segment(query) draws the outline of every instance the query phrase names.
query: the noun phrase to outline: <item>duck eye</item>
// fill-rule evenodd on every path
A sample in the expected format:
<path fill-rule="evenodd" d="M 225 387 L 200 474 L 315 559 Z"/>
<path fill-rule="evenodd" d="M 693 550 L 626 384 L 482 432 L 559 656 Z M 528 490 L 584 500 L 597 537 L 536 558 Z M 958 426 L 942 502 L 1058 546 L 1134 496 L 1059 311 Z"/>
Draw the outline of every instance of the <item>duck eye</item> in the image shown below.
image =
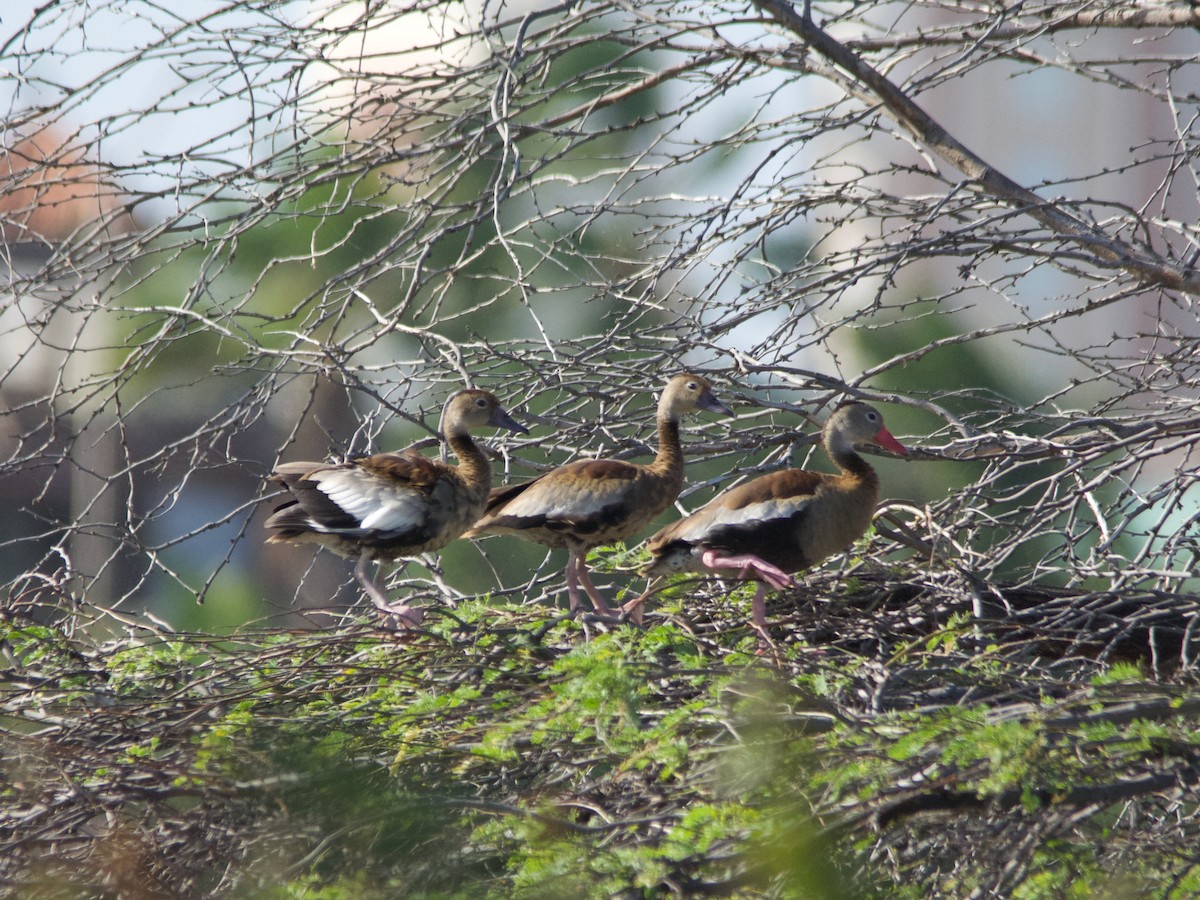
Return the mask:
<path fill-rule="evenodd" d="M 699 390 L 699 386 L 697 382 L 691 381 L 693 382 L 689 382 L 687 386 L 690 391 L 695 391 Z"/>
<path fill-rule="evenodd" d="M 478 408 L 483 408 L 487 406 L 487 402 L 484 398 L 480 397 L 476 399 L 475 404 Z"/>

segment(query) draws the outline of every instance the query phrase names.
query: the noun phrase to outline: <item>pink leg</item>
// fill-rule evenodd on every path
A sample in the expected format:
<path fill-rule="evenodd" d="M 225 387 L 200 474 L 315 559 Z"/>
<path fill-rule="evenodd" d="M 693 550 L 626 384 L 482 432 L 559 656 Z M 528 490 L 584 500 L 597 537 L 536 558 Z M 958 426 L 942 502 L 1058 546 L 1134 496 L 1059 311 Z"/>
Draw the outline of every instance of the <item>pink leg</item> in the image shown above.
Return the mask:
<path fill-rule="evenodd" d="M 767 630 L 766 619 L 766 600 L 767 589 L 766 585 L 760 581 L 757 586 L 752 602 L 752 618 L 753 628 L 758 632 L 760 639 L 760 649 L 774 648 L 774 644 Z"/>
<path fill-rule="evenodd" d="M 573 613 L 578 610 L 581 605 L 581 601 L 578 583 L 579 582 L 576 565 L 577 558 L 573 550 L 569 555 L 568 561 L 566 567 L 566 581 L 569 599 L 569 610 Z"/>
<path fill-rule="evenodd" d="M 790 574 L 752 554 L 743 554 L 731 556 L 722 556 L 716 550 L 706 549 L 701 556 L 702 563 L 710 569 L 731 568 L 739 569 L 739 578 L 755 578 L 770 585 L 778 591 L 795 587 L 795 582 Z"/>
<path fill-rule="evenodd" d="M 573 554 L 576 560 L 576 573 L 579 581 L 588 595 L 596 612 L 601 615 L 613 615 L 612 610 L 592 582 L 586 564 L 586 551 L 582 551 L 577 555 Z"/>
<path fill-rule="evenodd" d="M 418 627 L 423 620 L 425 612 L 424 607 L 412 607 L 401 603 L 389 601 L 377 579 L 370 576 L 367 568 L 371 560 L 370 554 L 362 553 L 354 570 L 355 576 L 376 608 L 393 618 L 397 627 L 403 629 Z"/>
<path fill-rule="evenodd" d="M 644 603 L 658 588 L 663 580 L 662 576 L 649 580 L 646 590 L 638 597 L 625 603 L 621 608 L 622 614 L 631 622 L 636 625 L 641 625 L 643 621 Z"/>

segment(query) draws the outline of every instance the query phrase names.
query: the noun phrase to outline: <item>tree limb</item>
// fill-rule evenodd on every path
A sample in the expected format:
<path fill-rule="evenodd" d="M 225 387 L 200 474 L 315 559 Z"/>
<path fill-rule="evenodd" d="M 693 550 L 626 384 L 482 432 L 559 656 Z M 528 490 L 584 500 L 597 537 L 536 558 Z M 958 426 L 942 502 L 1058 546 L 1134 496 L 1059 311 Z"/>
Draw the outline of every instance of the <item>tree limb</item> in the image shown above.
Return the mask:
<path fill-rule="evenodd" d="M 1043 788 L 1006 790 L 991 796 L 969 791 L 959 791 L 947 786 L 940 786 L 932 790 L 919 792 L 887 804 L 874 811 L 874 825 L 881 830 L 898 820 L 922 813 L 948 813 L 989 809 L 1014 811 L 1033 798 L 1042 806 L 1061 805 L 1072 806 L 1109 805 L 1148 794 L 1160 793 L 1181 786 L 1183 780 L 1178 772 L 1160 772 L 1116 782 L 1076 786 L 1061 790 Z"/>
<path fill-rule="evenodd" d="M 1146 284 L 1200 295 L 1200 277 L 1144 249 L 1133 247 L 1109 236 L 1013 180 L 961 143 L 891 81 L 783 0 L 754 0 L 755 6 L 861 85 L 901 124 L 917 139 L 975 182 L 984 192 L 1027 214 L 1056 233 L 1079 244 L 1093 255 L 1097 264 L 1119 267 Z"/>

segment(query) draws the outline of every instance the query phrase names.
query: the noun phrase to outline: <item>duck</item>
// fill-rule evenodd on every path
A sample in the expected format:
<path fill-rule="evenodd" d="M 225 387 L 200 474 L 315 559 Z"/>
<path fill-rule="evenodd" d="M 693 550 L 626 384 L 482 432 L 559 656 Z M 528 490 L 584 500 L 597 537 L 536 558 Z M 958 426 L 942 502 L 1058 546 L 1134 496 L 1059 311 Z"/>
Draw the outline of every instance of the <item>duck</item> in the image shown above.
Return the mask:
<path fill-rule="evenodd" d="M 622 606 L 622 615 L 634 623 L 641 623 L 643 604 L 670 574 L 685 572 L 716 573 L 731 571 L 740 579 L 754 579 L 758 584 L 752 602 L 752 627 L 770 645 L 766 624 L 766 596 L 770 589 L 780 591 L 795 587 L 794 575 L 851 546 L 870 527 L 880 494 L 880 481 L 875 469 L 855 450 L 858 445 L 875 445 L 904 457 L 910 453 L 887 429 L 880 411 L 865 403 L 851 400 L 836 407 L 822 430 L 822 446 L 840 471 L 837 475 L 803 469 L 787 469 L 766 474 L 728 489 L 697 510 L 658 531 L 646 543 L 652 559 L 639 570 L 651 580 L 645 593 Z"/>
<path fill-rule="evenodd" d="M 286 489 L 287 497 L 263 524 L 271 533 L 266 542 L 315 543 L 343 557 L 357 559 L 353 574 L 375 606 L 402 628 L 417 627 L 423 619 L 424 609 L 389 601 L 378 573 L 370 575 L 370 564 L 405 559 L 440 549 L 462 535 L 481 515 L 486 505 L 492 478 L 488 457 L 469 435 L 474 428 L 499 427 L 522 435 L 529 430 L 513 419 L 491 392 L 468 388 L 449 396 L 442 411 L 441 430 L 458 466 L 429 458 L 414 449 L 374 454 L 337 463 L 299 461 L 280 464 L 268 479 Z"/>
<path fill-rule="evenodd" d="M 568 550 L 565 575 L 571 613 L 582 607 L 581 585 L 597 614 L 612 617 L 615 613 L 592 583 L 586 562 L 588 550 L 632 537 L 676 500 L 684 484 L 684 456 L 680 438 L 681 417 L 698 410 L 734 415 L 716 396 L 710 380 L 688 372 L 669 379 L 658 402 L 656 416 L 658 445 L 655 459 L 647 465 L 609 458 L 578 460 L 553 469 L 533 479 L 492 490 L 483 516 L 466 534 L 467 539 L 488 534 L 510 534 L 546 547 Z"/>

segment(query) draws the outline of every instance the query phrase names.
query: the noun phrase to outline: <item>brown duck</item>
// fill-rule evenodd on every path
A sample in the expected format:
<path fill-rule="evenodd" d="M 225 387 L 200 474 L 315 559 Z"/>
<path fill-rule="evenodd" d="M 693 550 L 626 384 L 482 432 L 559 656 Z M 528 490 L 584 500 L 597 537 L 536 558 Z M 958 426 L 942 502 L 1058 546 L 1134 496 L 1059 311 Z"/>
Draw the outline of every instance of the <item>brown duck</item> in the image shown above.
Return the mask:
<path fill-rule="evenodd" d="M 442 415 L 442 430 L 449 447 L 459 462 L 457 467 L 429 458 L 411 449 L 396 453 L 381 453 L 340 463 L 294 462 L 279 465 L 270 480 L 284 486 L 291 496 L 264 523 L 272 532 L 267 542 L 317 543 L 340 555 L 358 560 L 354 573 L 374 605 L 406 628 L 420 624 L 424 610 L 388 600 L 382 583 L 368 574 L 368 563 L 410 557 L 442 548 L 465 531 L 483 512 L 491 482 L 491 468 L 486 455 L 470 438 L 469 430 L 492 426 L 526 434 L 528 430 L 511 418 L 494 396 L 486 391 L 470 389 L 457 392 L 447 400 Z"/>
<path fill-rule="evenodd" d="M 880 412 L 861 402 L 848 402 L 835 409 L 823 429 L 823 447 L 841 471 L 836 476 L 797 468 L 770 473 L 727 490 L 693 513 L 655 533 L 647 543 L 653 558 L 641 571 L 648 576 L 663 576 L 676 572 L 718 572 L 731 569 L 738 577 L 759 582 L 752 604 L 754 628 L 766 639 L 765 598 L 768 588 L 782 590 L 795 586 L 792 575 L 844 550 L 867 531 L 878 503 L 880 486 L 876 471 L 854 448 L 859 444 L 874 444 L 905 456 L 909 452 L 886 429 Z M 655 580 L 645 593 L 622 607 L 633 621 L 640 621 L 643 602 L 658 588 Z"/>
<path fill-rule="evenodd" d="M 699 409 L 733 415 L 714 395 L 710 381 L 693 374 L 683 374 L 670 379 L 657 406 L 658 453 L 648 466 L 614 459 L 581 460 L 558 467 L 528 482 L 492 490 L 485 514 L 466 535 L 511 534 L 550 548 L 567 548 L 566 582 L 572 611 L 581 605 L 580 584 L 598 613 L 611 614 L 611 610 L 591 581 L 586 564 L 586 553 L 592 548 L 624 539 L 640 531 L 675 500 L 683 486 L 684 460 L 680 437 L 681 416 Z"/>

